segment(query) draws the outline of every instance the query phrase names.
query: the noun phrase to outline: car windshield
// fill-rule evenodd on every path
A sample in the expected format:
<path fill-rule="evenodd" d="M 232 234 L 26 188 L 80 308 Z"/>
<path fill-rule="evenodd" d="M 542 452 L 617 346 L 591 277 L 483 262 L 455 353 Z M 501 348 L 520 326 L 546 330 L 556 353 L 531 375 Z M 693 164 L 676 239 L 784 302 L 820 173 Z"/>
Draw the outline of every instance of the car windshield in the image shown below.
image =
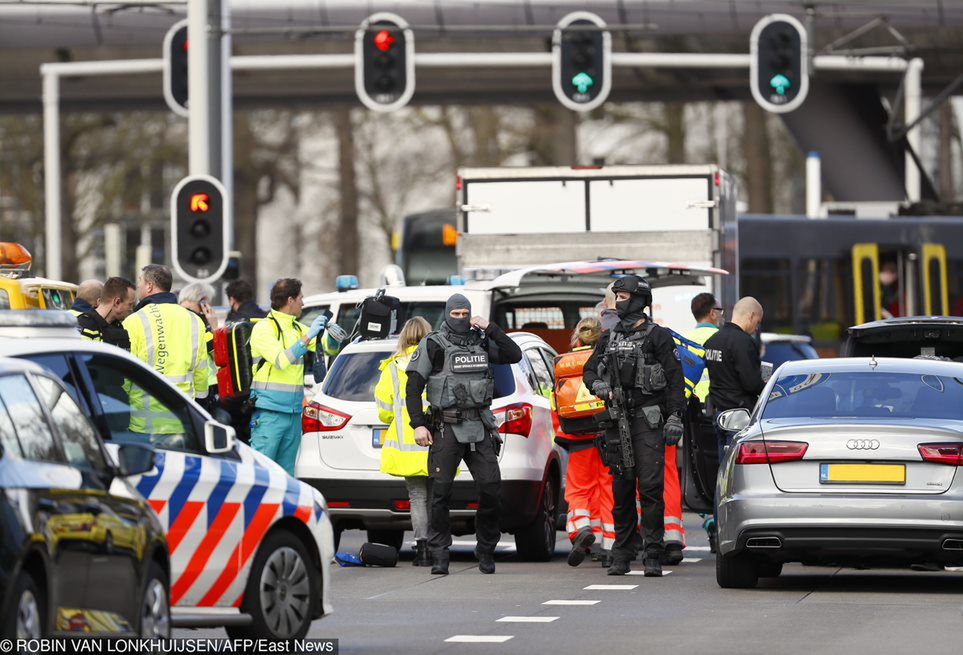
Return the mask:
<path fill-rule="evenodd" d="M 762 419 L 803 418 L 871 418 L 963 420 L 963 378 L 907 373 L 867 372 L 818 373 L 780 376 L 765 403 Z"/>
<path fill-rule="evenodd" d="M 785 342 L 772 342 L 765 345 L 765 350 L 762 356 L 762 360 L 773 364 L 773 370 L 777 369 L 780 365 L 788 361 L 818 358 L 818 353 L 812 346 L 807 343 L 797 343 Z"/>
<path fill-rule="evenodd" d="M 341 400 L 355 402 L 374 402 L 374 390 L 380 377 L 379 364 L 391 354 L 383 351 L 346 353 L 339 355 L 325 378 L 323 389 L 324 394 Z M 515 390 L 515 379 L 510 365 L 494 365 L 493 370 L 495 386 L 494 398 L 499 398 L 511 395 Z"/>

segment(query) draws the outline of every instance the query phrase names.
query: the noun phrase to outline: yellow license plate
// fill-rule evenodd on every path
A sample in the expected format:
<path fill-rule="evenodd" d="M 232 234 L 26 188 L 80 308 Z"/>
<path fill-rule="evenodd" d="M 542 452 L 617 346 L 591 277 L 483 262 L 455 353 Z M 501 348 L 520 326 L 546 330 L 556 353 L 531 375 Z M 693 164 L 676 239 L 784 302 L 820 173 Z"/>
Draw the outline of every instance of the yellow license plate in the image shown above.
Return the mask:
<path fill-rule="evenodd" d="M 827 464 L 820 464 L 820 483 L 825 484 L 884 484 L 903 485 L 906 481 L 906 472 L 904 464 Z"/>

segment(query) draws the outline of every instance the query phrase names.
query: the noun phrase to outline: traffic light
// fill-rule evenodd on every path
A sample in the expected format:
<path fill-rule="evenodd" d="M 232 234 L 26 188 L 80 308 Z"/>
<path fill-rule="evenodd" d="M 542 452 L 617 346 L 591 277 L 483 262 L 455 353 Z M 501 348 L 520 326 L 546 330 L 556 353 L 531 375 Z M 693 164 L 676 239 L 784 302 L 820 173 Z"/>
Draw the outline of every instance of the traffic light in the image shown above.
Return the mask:
<path fill-rule="evenodd" d="M 228 264 L 228 233 L 230 228 L 228 200 L 224 188 L 218 180 L 206 175 L 186 177 L 179 182 L 172 193 L 171 206 L 171 221 L 172 257 L 175 270 L 184 278 L 190 281 L 214 281 L 222 275 Z"/>
<path fill-rule="evenodd" d="M 765 110 L 776 113 L 784 113 L 792 111 L 802 104 L 808 93 L 808 50 L 806 29 L 798 20 L 788 14 L 772 14 L 761 19 L 752 30 L 750 48 L 750 85 L 752 94 L 757 103 Z"/>
<path fill-rule="evenodd" d="M 587 111 L 598 107 L 607 99 L 611 86 L 611 37 L 609 32 L 603 29 L 607 26 L 602 19 L 590 12 L 574 12 L 565 16 L 558 24 L 554 32 L 552 49 L 553 59 L 553 87 L 556 97 L 565 107 L 580 111 Z"/>
<path fill-rule="evenodd" d="M 172 111 L 184 117 L 188 117 L 188 20 L 182 20 L 171 27 L 165 36 L 163 48 L 163 58 L 164 64 L 163 73 L 164 97 L 167 104 Z"/>
<path fill-rule="evenodd" d="M 406 21 L 394 14 L 384 12 L 371 15 L 362 24 L 356 33 L 355 44 L 355 80 L 356 92 L 364 105 L 375 111 L 392 111 L 405 106 L 413 95 L 415 82 L 414 67 L 414 36 Z"/>

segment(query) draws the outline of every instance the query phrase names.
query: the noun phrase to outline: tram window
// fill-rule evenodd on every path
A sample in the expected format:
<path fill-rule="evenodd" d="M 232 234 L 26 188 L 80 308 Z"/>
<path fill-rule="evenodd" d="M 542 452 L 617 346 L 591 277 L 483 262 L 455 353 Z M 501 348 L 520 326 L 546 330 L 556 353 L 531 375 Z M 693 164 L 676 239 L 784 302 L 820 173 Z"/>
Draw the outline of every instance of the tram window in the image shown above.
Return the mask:
<path fill-rule="evenodd" d="M 793 331 L 791 270 L 790 259 L 745 259 L 741 261 L 740 272 L 741 293 L 756 298 L 764 308 L 763 330 L 786 333 Z"/>
<path fill-rule="evenodd" d="M 955 259 L 948 259 L 947 264 L 949 307 L 950 315 L 959 316 L 963 316 L 963 260 Z"/>
<path fill-rule="evenodd" d="M 838 342 L 843 336 L 847 328 L 854 323 L 854 315 L 849 262 L 837 259 L 809 259 L 798 262 L 799 292 L 797 303 L 797 314 L 803 331 L 811 335 L 816 342 Z"/>

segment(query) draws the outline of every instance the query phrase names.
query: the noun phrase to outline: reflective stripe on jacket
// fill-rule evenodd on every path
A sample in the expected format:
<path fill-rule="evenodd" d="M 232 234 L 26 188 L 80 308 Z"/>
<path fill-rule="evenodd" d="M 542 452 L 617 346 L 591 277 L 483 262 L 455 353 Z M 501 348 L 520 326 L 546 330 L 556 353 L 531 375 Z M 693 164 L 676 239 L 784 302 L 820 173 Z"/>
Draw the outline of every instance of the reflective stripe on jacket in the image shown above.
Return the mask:
<path fill-rule="evenodd" d="M 312 340 L 311 345 L 306 347 L 302 339 L 309 329 L 290 315 L 273 309 L 267 317 L 254 324 L 251 335 L 250 343 L 254 374 L 251 388 L 256 407 L 279 412 L 302 413 L 304 398 L 304 355 L 315 348 L 316 340 Z"/>
<path fill-rule="evenodd" d="M 697 327 L 683 335 L 687 339 L 704 346 L 706 340 L 718 331 L 718 327 L 711 324 L 699 324 Z M 704 404 L 708 396 L 709 390 L 709 379 L 708 366 L 703 371 L 699 382 L 695 385 L 694 392 L 700 401 Z"/>
<path fill-rule="evenodd" d="M 407 383 L 406 367 L 418 345 L 408 347 L 403 355 L 396 354 L 382 361 L 380 366 L 381 374 L 375 390 L 375 399 L 378 410 L 379 420 L 388 426 L 384 432 L 381 456 L 381 471 L 390 475 L 404 477 L 427 476 L 428 447 L 417 446 L 405 402 L 404 390 Z M 423 399 L 423 407 L 428 405 Z"/>
<path fill-rule="evenodd" d="M 191 398 L 205 398 L 208 394 L 208 359 L 204 336 L 205 328 L 203 322 L 197 315 L 178 305 L 167 303 L 150 303 L 128 317 L 122 324 L 130 336 L 132 353 Z M 135 385 L 128 385 L 131 410 L 130 431 L 154 434 L 175 434 L 185 431 L 181 420 L 173 416 L 167 408 L 158 404 Z"/>

